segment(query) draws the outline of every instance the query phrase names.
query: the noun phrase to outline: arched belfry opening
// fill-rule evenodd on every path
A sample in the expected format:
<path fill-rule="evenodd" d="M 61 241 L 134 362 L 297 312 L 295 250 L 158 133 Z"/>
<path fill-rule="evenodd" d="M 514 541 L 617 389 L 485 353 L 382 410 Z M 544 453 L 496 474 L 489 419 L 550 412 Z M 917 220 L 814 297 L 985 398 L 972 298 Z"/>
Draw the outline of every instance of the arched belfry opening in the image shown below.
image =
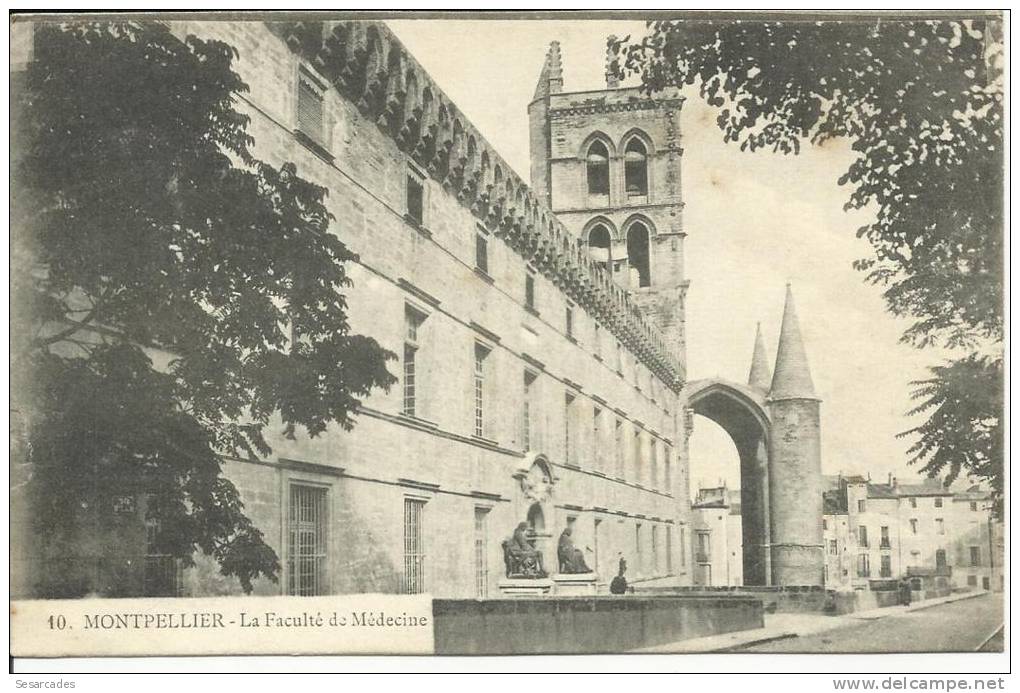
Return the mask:
<path fill-rule="evenodd" d="M 589 146 L 586 153 L 586 166 L 588 194 L 592 196 L 608 196 L 610 191 L 609 160 L 609 151 L 606 145 L 600 140 L 595 140 Z"/>
<path fill-rule="evenodd" d="M 624 156 L 625 190 L 628 197 L 646 197 L 648 193 L 648 157 L 647 148 L 640 138 L 635 136 L 630 139 L 625 147 Z"/>
<path fill-rule="evenodd" d="M 728 434 L 736 449 L 740 464 L 741 520 L 743 560 L 743 582 L 747 585 L 768 585 L 771 579 L 768 477 L 769 422 L 763 395 L 746 386 L 714 379 L 691 382 L 687 387 L 688 405 L 693 412 L 714 422 Z"/>
<path fill-rule="evenodd" d="M 596 223 L 587 231 L 587 244 L 589 256 L 596 262 L 607 268 L 611 267 L 612 259 L 612 235 L 608 227 L 603 223 Z"/>
<path fill-rule="evenodd" d="M 630 275 L 628 281 L 630 288 L 647 287 L 651 286 L 650 260 L 649 253 L 650 235 L 648 227 L 642 221 L 636 221 L 628 226 L 626 237 L 628 267 Z"/>

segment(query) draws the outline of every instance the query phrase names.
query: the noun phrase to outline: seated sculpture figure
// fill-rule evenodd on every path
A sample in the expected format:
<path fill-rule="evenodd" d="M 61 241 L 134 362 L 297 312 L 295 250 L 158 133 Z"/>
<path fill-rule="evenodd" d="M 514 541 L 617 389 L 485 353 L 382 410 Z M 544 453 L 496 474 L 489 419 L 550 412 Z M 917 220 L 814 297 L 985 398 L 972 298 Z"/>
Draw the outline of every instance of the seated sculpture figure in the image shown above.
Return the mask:
<path fill-rule="evenodd" d="M 570 574 L 588 573 L 592 572 L 585 562 L 584 556 L 582 551 L 573 546 L 572 529 L 569 525 L 563 531 L 560 536 L 558 544 L 558 552 L 559 568 L 561 573 Z"/>
<path fill-rule="evenodd" d="M 503 541 L 504 558 L 507 578 L 543 578 L 548 576 L 542 565 L 541 554 L 528 539 L 528 522 L 521 522 L 515 530 L 511 538 Z"/>

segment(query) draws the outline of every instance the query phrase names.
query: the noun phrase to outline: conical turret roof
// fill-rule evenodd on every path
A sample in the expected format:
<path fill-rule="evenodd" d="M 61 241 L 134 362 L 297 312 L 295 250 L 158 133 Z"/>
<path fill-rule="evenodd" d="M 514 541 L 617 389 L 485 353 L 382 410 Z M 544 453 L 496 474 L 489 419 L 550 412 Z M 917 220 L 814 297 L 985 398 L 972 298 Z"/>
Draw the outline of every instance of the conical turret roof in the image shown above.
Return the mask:
<path fill-rule="evenodd" d="M 774 372 L 768 398 L 772 400 L 791 399 L 817 399 L 799 326 L 791 286 L 787 284 L 785 304 Z"/>
<path fill-rule="evenodd" d="M 760 321 L 757 327 L 752 359 L 748 380 L 749 385 L 763 392 L 768 392 L 772 377 L 771 371 L 769 366 Z"/>

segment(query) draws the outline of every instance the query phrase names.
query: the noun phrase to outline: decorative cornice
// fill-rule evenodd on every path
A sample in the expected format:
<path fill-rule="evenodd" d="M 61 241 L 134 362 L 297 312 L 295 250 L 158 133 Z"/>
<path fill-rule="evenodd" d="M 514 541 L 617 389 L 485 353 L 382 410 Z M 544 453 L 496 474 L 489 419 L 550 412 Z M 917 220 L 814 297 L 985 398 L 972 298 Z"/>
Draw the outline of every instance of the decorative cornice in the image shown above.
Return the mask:
<path fill-rule="evenodd" d="M 677 392 L 683 387 L 683 373 L 663 335 L 642 314 L 625 290 L 616 285 L 608 273 L 592 260 L 569 231 L 514 172 L 450 100 L 382 22 L 347 20 L 323 22 L 267 22 L 267 27 L 286 42 L 287 46 L 333 84 L 339 93 L 391 138 L 397 146 L 462 203 L 481 223 L 562 290 L 565 295 L 593 315 L 669 387 Z M 644 99 L 633 102 L 635 108 L 651 108 L 667 102 Z"/>

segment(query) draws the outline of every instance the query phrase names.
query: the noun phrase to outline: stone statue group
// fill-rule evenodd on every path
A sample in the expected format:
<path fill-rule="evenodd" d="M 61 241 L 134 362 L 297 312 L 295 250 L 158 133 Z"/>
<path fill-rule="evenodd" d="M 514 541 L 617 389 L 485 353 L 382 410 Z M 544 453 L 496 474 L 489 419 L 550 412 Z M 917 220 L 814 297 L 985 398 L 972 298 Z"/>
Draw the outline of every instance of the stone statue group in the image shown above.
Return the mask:
<path fill-rule="evenodd" d="M 504 558 L 506 565 L 507 578 L 543 578 L 549 576 L 543 565 L 541 552 L 535 548 L 533 537 L 529 534 L 529 526 L 527 522 L 520 522 L 511 538 L 503 542 Z M 572 527 L 567 526 L 560 535 L 557 548 L 558 568 L 560 574 L 580 574 L 593 572 L 586 562 L 582 550 L 574 546 L 572 535 Z"/>

